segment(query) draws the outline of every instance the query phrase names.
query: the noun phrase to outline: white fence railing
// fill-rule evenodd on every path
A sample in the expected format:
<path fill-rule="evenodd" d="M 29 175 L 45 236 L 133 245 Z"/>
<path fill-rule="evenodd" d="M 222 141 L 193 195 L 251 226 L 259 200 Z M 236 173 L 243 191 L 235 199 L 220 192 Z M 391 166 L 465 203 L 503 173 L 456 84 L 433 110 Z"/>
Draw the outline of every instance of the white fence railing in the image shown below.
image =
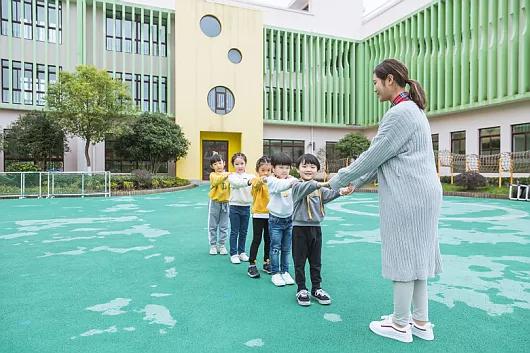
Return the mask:
<path fill-rule="evenodd" d="M 78 196 L 82 197 L 87 196 L 100 196 L 111 197 L 111 172 L 103 172 L 0 172 L 0 198 L 17 198 L 34 197 L 41 198 Z"/>

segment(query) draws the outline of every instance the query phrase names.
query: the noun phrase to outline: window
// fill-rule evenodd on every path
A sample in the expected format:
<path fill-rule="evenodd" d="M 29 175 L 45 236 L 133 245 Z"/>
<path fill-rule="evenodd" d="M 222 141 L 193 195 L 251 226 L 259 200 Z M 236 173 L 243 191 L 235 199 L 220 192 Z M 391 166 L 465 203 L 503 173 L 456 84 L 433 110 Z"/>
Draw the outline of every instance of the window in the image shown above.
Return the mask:
<path fill-rule="evenodd" d="M 37 0 L 36 7 L 37 5 L 36 12 L 36 39 L 39 41 L 45 41 L 46 39 L 46 16 L 44 0 Z"/>
<path fill-rule="evenodd" d="M 479 132 L 480 140 L 480 144 L 479 146 L 480 150 L 479 155 L 485 155 L 500 154 L 500 127 L 494 127 L 492 128 L 480 129 Z"/>
<path fill-rule="evenodd" d="M 44 98 L 45 94 L 46 84 L 46 74 L 45 65 L 37 64 L 37 72 L 36 93 L 36 104 L 40 106 L 44 106 L 45 104 Z"/>
<path fill-rule="evenodd" d="M 33 39 L 33 31 L 32 24 L 33 20 L 32 9 L 32 0 L 24 0 L 24 38 L 27 39 Z"/>
<path fill-rule="evenodd" d="M 106 50 L 113 50 L 114 48 L 114 22 L 113 18 L 108 16 L 109 14 L 107 11 L 106 24 Z M 112 16 L 112 14 L 111 13 L 110 16 Z"/>
<path fill-rule="evenodd" d="M 150 53 L 150 27 L 149 23 L 143 23 L 142 34 L 143 44 L 142 48 L 144 49 L 142 51 L 144 55 L 149 55 Z"/>
<path fill-rule="evenodd" d="M 22 15 L 21 0 L 12 0 L 12 35 L 15 37 L 21 37 L 21 27 Z"/>
<path fill-rule="evenodd" d="M 9 34 L 8 33 L 8 24 L 9 18 L 8 14 L 9 8 L 8 9 L 9 4 L 9 0 L 1 0 L 0 5 L 1 21 L 0 34 L 5 35 Z"/>
<path fill-rule="evenodd" d="M 202 17 L 200 21 L 200 27 L 202 31 L 206 36 L 211 37 L 215 37 L 219 35 L 221 31 L 221 25 L 219 21 L 216 17 L 209 15 Z"/>
<path fill-rule="evenodd" d="M 122 50 L 122 38 L 123 40 L 122 33 L 122 24 L 121 13 L 117 13 L 116 12 L 114 21 L 115 29 L 115 50 L 119 52 L 123 51 Z"/>
<path fill-rule="evenodd" d="M 340 159 L 340 154 L 338 150 L 336 148 L 337 142 L 332 142 L 326 141 L 326 161 L 332 161 Z"/>
<path fill-rule="evenodd" d="M 129 93 L 133 96 L 133 75 L 130 73 L 125 73 L 124 76 L 124 81 L 126 85 L 128 88 Z"/>
<path fill-rule="evenodd" d="M 9 98 L 9 61 L 4 59 L 1 60 L 2 71 L 2 75 L 1 79 L 2 83 L 2 102 L 5 103 L 9 103 L 10 99 Z"/>
<path fill-rule="evenodd" d="M 142 25 L 140 21 L 140 17 L 136 15 L 135 20 L 135 28 L 136 26 L 135 33 L 135 52 L 136 54 L 140 54 L 141 52 L 141 33 Z"/>
<path fill-rule="evenodd" d="M 161 80 L 161 102 L 160 111 L 163 113 L 167 113 L 167 77 L 162 77 Z"/>
<path fill-rule="evenodd" d="M 293 162 L 293 167 L 296 161 L 301 155 L 305 153 L 305 146 L 304 148 L 305 141 L 301 140 L 291 140 L 269 139 L 265 139 L 263 142 L 263 151 L 264 155 L 272 156 L 274 154 L 279 152 L 283 152 L 290 156 Z"/>
<path fill-rule="evenodd" d="M 134 100 L 137 107 L 140 108 L 141 106 L 141 76 L 138 74 L 136 74 L 135 77 L 135 93 Z"/>
<path fill-rule="evenodd" d="M 222 115 L 226 114 L 232 111 L 234 104 L 234 97 L 232 93 L 227 87 L 218 86 L 211 89 L 208 94 L 207 99 L 208 104 L 210 108 L 214 113 Z"/>
<path fill-rule="evenodd" d="M 108 134 L 105 139 L 105 169 L 115 173 L 129 173 L 133 170 L 138 169 L 148 169 L 149 162 L 142 162 L 132 161 L 128 160 L 117 154 L 117 142 L 114 136 Z M 168 163 L 163 163 L 157 172 L 160 173 L 168 173 Z"/>
<path fill-rule="evenodd" d="M 240 51 L 237 49 L 233 48 L 228 51 L 228 58 L 232 63 L 236 64 L 240 63 L 242 59 L 242 55 Z"/>
<path fill-rule="evenodd" d="M 56 83 L 57 79 L 57 74 L 56 67 L 52 65 L 48 65 L 48 85 Z"/>
<path fill-rule="evenodd" d="M 33 104 L 33 64 L 31 63 L 24 63 L 24 81 L 23 79 L 24 87 L 24 104 L 31 105 Z"/>
<path fill-rule="evenodd" d="M 158 38 L 159 37 L 158 26 L 157 24 L 153 24 L 151 27 L 152 35 L 153 55 L 157 56 L 159 55 Z"/>
<path fill-rule="evenodd" d="M 143 86 L 144 93 L 143 96 L 143 105 L 142 110 L 145 112 L 150 111 L 150 76 L 148 75 L 144 75 Z"/>
<path fill-rule="evenodd" d="M 123 22 L 123 36 L 124 38 L 123 51 L 127 53 L 132 53 L 132 29 L 133 23 L 130 14 L 126 14 L 126 18 Z"/>
<path fill-rule="evenodd" d="M 433 134 L 431 135 L 432 139 L 432 144 L 434 153 L 437 153 L 439 150 L 439 134 Z"/>
<path fill-rule="evenodd" d="M 21 86 L 22 78 L 21 63 L 17 61 L 13 61 L 12 64 L 12 103 L 17 104 L 21 104 L 22 90 Z"/>
<path fill-rule="evenodd" d="M 524 124 L 512 125 L 512 152 L 516 152 L 529 151 L 530 149 L 530 123 L 526 123 Z"/>
<path fill-rule="evenodd" d="M 61 43 L 62 19 L 62 6 L 60 1 L 57 8 L 57 1 L 50 1 L 48 4 L 48 41 L 54 43 Z"/>
<path fill-rule="evenodd" d="M 160 29 L 160 56 L 167 56 L 167 31 L 166 24 L 165 26 L 166 21 L 163 21 L 161 26 Z"/>
<path fill-rule="evenodd" d="M 157 76 L 153 76 L 152 88 L 153 90 L 153 104 L 152 111 L 157 112 L 159 111 L 159 77 Z"/>
<path fill-rule="evenodd" d="M 451 153 L 465 155 L 466 153 L 466 132 L 464 131 L 459 131 L 457 132 L 451 132 Z"/>

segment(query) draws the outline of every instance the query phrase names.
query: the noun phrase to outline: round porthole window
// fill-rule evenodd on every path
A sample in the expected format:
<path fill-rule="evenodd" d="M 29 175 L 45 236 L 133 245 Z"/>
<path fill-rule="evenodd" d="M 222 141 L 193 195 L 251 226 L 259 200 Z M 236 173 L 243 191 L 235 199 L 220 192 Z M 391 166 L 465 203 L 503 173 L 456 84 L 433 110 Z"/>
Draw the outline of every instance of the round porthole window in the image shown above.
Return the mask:
<path fill-rule="evenodd" d="M 242 59 L 242 55 L 240 51 L 237 49 L 233 48 L 228 51 L 228 57 L 231 62 L 235 64 L 236 64 L 240 63 Z"/>
<path fill-rule="evenodd" d="M 211 15 L 207 15 L 203 17 L 202 17 L 200 21 L 200 27 L 203 33 L 209 37 L 215 37 L 219 35 L 221 31 L 221 25 L 218 19 L 215 17 Z"/>
<path fill-rule="evenodd" d="M 228 88 L 222 86 L 218 86 L 211 89 L 208 94 L 207 99 L 208 105 L 213 112 L 220 115 L 224 115 L 232 111 L 235 102 L 234 97 L 232 93 Z"/>

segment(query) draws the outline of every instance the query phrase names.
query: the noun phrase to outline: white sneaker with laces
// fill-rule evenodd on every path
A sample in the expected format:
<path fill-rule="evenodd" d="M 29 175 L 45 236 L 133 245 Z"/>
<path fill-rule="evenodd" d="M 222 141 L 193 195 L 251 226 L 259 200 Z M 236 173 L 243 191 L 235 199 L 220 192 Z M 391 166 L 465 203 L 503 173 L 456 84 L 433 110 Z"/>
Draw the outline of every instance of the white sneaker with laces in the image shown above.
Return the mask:
<path fill-rule="evenodd" d="M 434 340 L 434 336 L 433 329 L 434 325 L 429 322 L 424 325 L 420 326 L 414 322 L 411 323 L 412 329 L 412 334 L 417 337 L 421 338 L 421 339 L 430 341 Z"/>
<path fill-rule="evenodd" d="M 295 283 L 294 279 L 291 276 L 288 272 L 285 272 L 281 274 L 281 276 L 285 283 L 285 285 L 294 285 Z"/>
<path fill-rule="evenodd" d="M 286 284 L 280 273 L 273 274 L 271 280 L 273 284 L 279 287 L 284 286 Z"/>
<path fill-rule="evenodd" d="M 217 246 L 215 245 L 211 245 L 209 253 L 211 255 L 217 255 Z"/>
<path fill-rule="evenodd" d="M 386 316 L 380 321 L 372 321 L 369 326 L 370 330 L 376 334 L 384 337 L 389 338 L 400 341 L 405 343 L 409 343 L 413 342 L 411 325 L 407 325 L 401 328 L 392 322 L 392 315 Z"/>
<path fill-rule="evenodd" d="M 248 255 L 244 252 L 240 254 L 239 255 L 239 259 L 244 262 L 248 262 L 249 260 L 249 259 Z"/>
<path fill-rule="evenodd" d="M 220 245 L 219 248 L 219 254 L 222 255 L 227 255 L 228 253 L 227 249 L 226 249 L 225 245 Z"/>
<path fill-rule="evenodd" d="M 234 264 L 240 264 L 241 262 L 238 255 L 236 254 L 237 255 L 233 255 L 230 257 L 230 261 Z"/>

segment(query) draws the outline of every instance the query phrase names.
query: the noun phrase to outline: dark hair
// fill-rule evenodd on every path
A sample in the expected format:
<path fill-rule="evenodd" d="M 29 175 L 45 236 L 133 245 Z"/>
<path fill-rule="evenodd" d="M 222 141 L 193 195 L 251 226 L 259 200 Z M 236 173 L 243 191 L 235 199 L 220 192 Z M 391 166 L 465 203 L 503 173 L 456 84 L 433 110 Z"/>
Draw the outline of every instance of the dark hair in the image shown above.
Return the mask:
<path fill-rule="evenodd" d="M 425 92 L 420 83 L 408 77 L 408 70 L 406 66 L 398 60 L 392 59 L 386 59 L 374 68 L 374 73 L 379 79 L 384 80 L 391 74 L 399 86 L 403 88 L 408 84 L 410 88 L 409 91 L 410 97 L 420 109 L 425 110 L 427 103 Z"/>
<path fill-rule="evenodd" d="M 221 155 L 217 153 L 214 153 L 210 158 L 210 166 L 217 162 L 222 162 L 223 160 Z"/>
<path fill-rule="evenodd" d="M 312 154 L 304 154 L 298 158 L 296 164 L 299 170 L 300 169 L 300 165 L 304 163 L 307 164 L 311 164 L 316 166 L 317 167 L 317 171 L 320 170 L 320 163 L 316 156 Z"/>
<path fill-rule="evenodd" d="M 291 166 L 292 164 L 292 160 L 290 156 L 283 152 L 278 152 L 280 153 L 276 153 L 271 156 L 271 163 L 273 167 L 277 166 L 278 165 L 286 165 Z"/>
<path fill-rule="evenodd" d="M 240 158 L 244 160 L 245 164 L 247 163 L 247 158 L 244 153 L 238 152 L 231 157 L 231 164 L 234 165 L 235 160 L 238 158 Z"/>
<path fill-rule="evenodd" d="M 256 171 L 258 171 L 261 166 L 266 164 L 270 164 L 271 162 L 271 161 L 270 157 L 266 156 L 263 156 L 259 158 L 256 163 Z"/>

